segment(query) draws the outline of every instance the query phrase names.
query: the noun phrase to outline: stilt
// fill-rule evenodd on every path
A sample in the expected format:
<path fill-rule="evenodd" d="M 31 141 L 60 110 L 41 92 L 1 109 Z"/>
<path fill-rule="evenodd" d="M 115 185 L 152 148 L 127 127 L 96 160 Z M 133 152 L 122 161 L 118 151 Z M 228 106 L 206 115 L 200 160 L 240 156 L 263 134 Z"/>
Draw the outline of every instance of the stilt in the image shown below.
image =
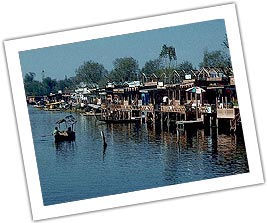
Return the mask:
<path fill-rule="evenodd" d="M 161 117 L 161 131 L 163 131 L 163 112 L 160 113 Z"/>
<path fill-rule="evenodd" d="M 180 136 L 178 127 L 176 128 L 177 138 L 177 144 L 180 140 Z"/>
<path fill-rule="evenodd" d="M 106 147 L 107 145 L 105 138 L 105 136 L 103 131 L 101 131 L 101 134 L 103 142 L 103 146 Z"/>
<path fill-rule="evenodd" d="M 170 125 L 170 113 L 168 111 L 167 121 L 167 125 L 168 131 L 169 133 Z"/>
<path fill-rule="evenodd" d="M 155 125 L 155 120 L 156 114 L 155 116 L 155 111 L 152 112 L 153 119 L 152 122 L 153 120 L 153 125 Z"/>

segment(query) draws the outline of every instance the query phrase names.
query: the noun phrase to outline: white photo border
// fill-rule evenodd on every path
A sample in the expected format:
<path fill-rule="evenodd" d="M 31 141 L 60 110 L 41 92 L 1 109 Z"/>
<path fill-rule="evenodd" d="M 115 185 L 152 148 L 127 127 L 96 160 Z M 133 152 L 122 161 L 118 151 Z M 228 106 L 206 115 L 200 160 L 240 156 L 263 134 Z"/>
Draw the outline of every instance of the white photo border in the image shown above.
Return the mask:
<path fill-rule="evenodd" d="M 5 41 L 5 48 L 16 115 L 25 170 L 32 212 L 33 220 L 38 220 L 80 213 L 148 202 L 214 191 L 262 183 L 264 182 L 255 127 L 251 101 L 244 61 L 235 5 L 232 4 L 218 6 L 212 7 L 139 19 L 74 30 Z M 137 32 L 182 25 L 211 20 L 224 19 L 227 32 L 232 63 L 239 102 L 244 136 L 249 167 L 249 173 L 242 174 L 206 180 L 175 185 L 121 194 L 78 201 L 48 206 L 44 206 L 43 203 L 32 135 L 23 83 L 23 77 L 20 64 L 19 56 L 19 52 L 34 49 L 65 44 Z"/>

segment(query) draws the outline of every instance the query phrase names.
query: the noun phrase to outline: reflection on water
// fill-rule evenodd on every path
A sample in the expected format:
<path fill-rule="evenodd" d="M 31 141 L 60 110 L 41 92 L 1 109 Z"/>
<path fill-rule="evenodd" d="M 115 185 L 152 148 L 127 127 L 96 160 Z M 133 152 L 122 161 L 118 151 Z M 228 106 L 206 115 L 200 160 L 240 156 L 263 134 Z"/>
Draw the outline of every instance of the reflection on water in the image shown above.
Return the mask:
<path fill-rule="evenodd" d="M 75 150 L 77 149 L 77 145 L 76 145 L 75 141 L 67 141 L 63 142 L 59 142 L 55 143 L 56 155 L 59 156 L 65 157 L 70 155 L 71 154 L 75 154 Z"/>
<path fill-rule="evenodd" d="M 54 144 L 52 136 L 40 137 L 48 134 L 53 130 L 55 121 L 66 115 L 62 113 L 53 113 L 36 110 L 29 108 L 32 129 L 36 155 L 44 205 L 48 205 L 122 193 L 206 179 L 244 173 L 249 171 L 243 138 L 219 133 L 217 129 L 191 130 L 178 133 L 174 131 L 162 131 L 157 127 L 140 124 L 106 124 L 100 123 L 93 117 L 85 117 L 77 114 L 76 142 L 65 142 Z M 100 132 L 104 134 L 107 146 L 103 146 L 103 138 Z"/>

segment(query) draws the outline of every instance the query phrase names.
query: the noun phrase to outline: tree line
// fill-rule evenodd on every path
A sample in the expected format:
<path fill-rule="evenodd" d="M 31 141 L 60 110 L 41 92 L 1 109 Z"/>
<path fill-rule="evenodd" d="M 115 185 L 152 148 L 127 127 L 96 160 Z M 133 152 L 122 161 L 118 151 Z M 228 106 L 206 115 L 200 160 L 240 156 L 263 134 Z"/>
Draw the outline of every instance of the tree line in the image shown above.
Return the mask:
<path fill-rule="evenodd" d="M 51 77 L 43 77 L 41 81 L 35 80 L 36 73 L 31 72 L 24 74 L 24 84 L 26 95 L 39 96 L 54 93 L 60 90 L 65 91 L 70 91 L 76 89 L 76 88 L 85 86 L 93 88 L 104 88 L 107 82 L 113 82 L 119 84 L 136 80 L 140 80 L 141 73 L 158 75 L 164 73 L 166 74 L 171 73 L 175 70 L 196 70 L 190 61 L 184 61 L 178 65 L 175 48 L 172 46 L 168 46 L 164 43 L 158 58 L 146 62 L 140 70 L 138 61 L 132 57 L 117 58 L 113 62 L 113 68 L 110 72 L 100 63 L 90 60 L 85 62 L 76 69 L 74 78 L 65 76 L 65 79 L 61 80 L 52 79 Z M 202 61 L 199 65 L 199 68 L 206 67 L 231 67 L 231 60 L 228 54 L 221 50 L 211 51 L 205 50 Z M 227 37 L 223 43 L 228 48 Z"/>

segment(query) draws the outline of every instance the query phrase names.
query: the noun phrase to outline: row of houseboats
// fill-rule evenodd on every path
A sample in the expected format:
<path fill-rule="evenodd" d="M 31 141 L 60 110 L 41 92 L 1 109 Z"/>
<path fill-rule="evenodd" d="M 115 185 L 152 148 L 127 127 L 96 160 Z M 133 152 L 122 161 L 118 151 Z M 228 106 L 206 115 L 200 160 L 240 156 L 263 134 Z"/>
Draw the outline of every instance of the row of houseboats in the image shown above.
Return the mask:
<path fill-rule="evenodd" d="M 225 70 L 215 69 L 204 69 L 196 75 L 188 75 L 171 82 L 165 82 L 158 79 L 151 79 L 147 81 L 139 81 L 127 82 L 122 84 L 108 83 L 104 89 L 93 89 L 85 87 L 77 89 L 73 92 L 60 92 L 49 95 L 45 97 L 28 97 L 28 102 L 33 104 L 40 109 L 51 111 L 58 111 L 67 110 L 80 112 L 84 115 L 96 116 L 99 121 L 110 123 L 135 122 L 158 123 L 162 125 L 167 124 L 169 127 L 172 123 L 176 124 L 182 121 L 186 124 L 191 125 L 196 123 L 201 124 L 218 126 L 218 122 L 224 120 L 231 130 L 235 131 L 238 125 L 241 125 L 241 121 L 238 104 L 236 88 L 232 71 L 228 69 L 226 74 Z"/>

